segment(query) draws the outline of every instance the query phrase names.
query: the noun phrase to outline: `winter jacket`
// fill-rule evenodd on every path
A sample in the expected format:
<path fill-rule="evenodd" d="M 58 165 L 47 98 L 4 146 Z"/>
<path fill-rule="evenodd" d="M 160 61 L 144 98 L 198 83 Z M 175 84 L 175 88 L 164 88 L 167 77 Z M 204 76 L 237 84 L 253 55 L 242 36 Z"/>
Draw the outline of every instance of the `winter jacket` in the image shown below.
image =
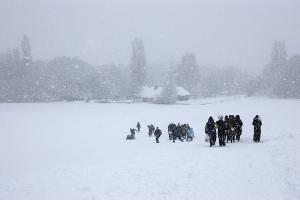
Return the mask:
<path fill-rule="evenodd" d="M 216 135 L 216 130 L 215 123 L 212 117 L 211 116 L 206 124 L 205 129 L 205 133 L 209 135 L 210 137 Z"/>
<path fill-rule="evenodd" d="M 173 136 L 179 137 L 183 136 L 184 132 L 184 128 L 180 125 L 179 126 L 177 125 L 175 129 L 173 134 L 175 135 Z"/>
<path fill-rule="evenodd" d="M 262 122 L 260 118 L 261 117 L 256 116 L 253 120 L 252 126 L 253 125 L 255 130 L 257 131 L 255 132 L 260 132 L 261 130 Z"/>
<path fill-rule="evenodd" d="M 159 138 L 161 136 L 162 132 L 160 129 L 156 129 L 154 133 L 155 137 Z"/>
<path fill-rule="evenodd" d="M 175 128 L 176 130 L 176 125 L 172 123 L 170 125 L 169 123 L 168 130 L 169 131 L 174 132 Z"/>
<path fill-rule="evenodd" d="M 225 126 L 226 126 L 224 121 L 222 120 L 218 120 L 216 123 L 216 127 L 218 130 L 218 134 L 219 136 L 225 134 Z"/>
<path fill-rule="evenodd" d="M 243 125 L 243 123 L 240 118 L 238 118 L 235 120 L 235 124 L 238 129 L 240 129 Z"/>
<path fill-rule="evenodd" d="M 228 123 L 229 119 L 227 118 L 226 117 L 224 121 L 225 127 L 225 131 L 228 131 L 230 127 L 229 126 L 229 121 Z"/>
<path fill-rule="evenodd" d="M 135 132 L 138 130 L 130 128 L 130 130 L 131 136 L 135 137 Z"/>
<path fill-rule="evenodd" d="M 187 131 L 187 136 L 191 138 L 193 138 L 194 137 L 194 133 L 193 128 L 189 128 Z"/>

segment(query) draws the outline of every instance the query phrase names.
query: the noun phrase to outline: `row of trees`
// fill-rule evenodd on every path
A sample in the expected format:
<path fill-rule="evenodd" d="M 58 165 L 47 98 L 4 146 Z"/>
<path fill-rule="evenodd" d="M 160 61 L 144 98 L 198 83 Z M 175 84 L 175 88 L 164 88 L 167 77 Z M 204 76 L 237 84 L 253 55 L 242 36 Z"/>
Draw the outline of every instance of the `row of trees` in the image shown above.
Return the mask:
<path fill-rule="evenodd" d="M 192 53 L 184 55 L 180 63 L 167 66 L 147 66 L 144 44 L 141 39 L 134 39 L 132 43 L 132 55 L 130 65 L 126 66 L 105 65 L 95 67 L 77 58 L 59 57 L 48 62 L 32 60 L 30 41 L 28 37 L 24 35 L 20 48 L 15 48 L 0 56 L 0 102 L 20 102 L 78 100 L 89 99 L 101 99 L 108 100 L 112 99 L 133 98 L 138 94 L 142 86 L 147 85 L 159 85 L 164 86 L 162 97 L 160 102 L 165 103 L 171 103 L 175 101 L 176 94 L 176 86 L 181 86 L 190 91 L 193 95 L 205 97 L 210 96 L 244 94 L 252 95 L 259 94 L 281 97 L 285 97 L 300 98 L 300 92 L 299 87 L 300 83 L 300 56 L 296 55 L 288 58 L 284 43 L 279 41 L 275 41 L 272 50 L 270 61 L 261 75 L 256 77 L 252 77 L 239 69 L 235 67 L 198 66 L 196 56 Z"/>
<path fill-rule="evenodd" d="M 253 95 L 262 95 L 271 97 L 288 98 L 300 98 L 300 55 L 295 55 L 288 57 L 284 41 L 275 41 L 272 48 L 270 61 L 265 67 L 262 73 L 257 76 L 252 76 L 235 67 L 229 67 L 221 68 L 213 66 L 204 66 L 200 67 L 197 63 L 195 54 L 187 54 L 182 57 L 181 63 L 177 65 L 176 70 L 177 70 L 176 79 L 174 83 L 187 89 L 193 94 L 203 97 L 223 95 L 228 95 L 245 94 L 250 96 Z"/>
<path fill-rule="evenodd" d="M 263 94 L 270 96 L 286 97 L 293 98 L 300 98 L 300 56 L 296 55 L 288 57 L 285 46 L 284 42 L 280 41 L 275 41 L 272 49 L 270 62 L 266 66 L 263 72 L 258 81 L 261 83 L 259 88 Z"/>

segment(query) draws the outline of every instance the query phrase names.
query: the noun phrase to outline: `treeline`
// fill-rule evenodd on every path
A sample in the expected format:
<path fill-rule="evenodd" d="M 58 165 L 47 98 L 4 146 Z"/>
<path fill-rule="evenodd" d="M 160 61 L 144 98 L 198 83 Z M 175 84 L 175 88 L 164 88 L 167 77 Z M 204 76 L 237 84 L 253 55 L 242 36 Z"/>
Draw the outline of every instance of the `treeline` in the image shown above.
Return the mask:
<path fill-rule="evenodd" d="M 300 55 L 295 55 L 288 57 L 285 46 L 284 42 L 280 41 L 274 41 L 272 50 L 270 62 L 266 65 L 262 74 L 257 78 L 256 82 L 256 86 L 255 90 L 259 90 L 262 94 L 275 97 L 290 98 L 300 98 Z"/>
<path fill-rule="evenodd" d="M 147 85 L 152 86 L 157 85 L 165 87 L 162 102 L 170 103 L 174 103 L 174 88 L 176 85 L 181 86 L 188 90 L 191 94 L 201 97 L 209 97 L 223 95 L 234 95 L 238 94 L 257 95 L 264 95 L 288 98 L 300 98 L 300 93 L 299 89 L 300 83 L 300 56 L 296 55 L 288 58 L 283 42 L 274 42 L 270 62 L 260 76 L 253 77 L 236 67 L 199 66 L 196 60 L 196 56 L 193 53 L 184 55 L 180 63 L 167 66 L 151 66 L 147 65 L 143 40 L 137 39 L 133 40 L 132 45 L 132 55 L 129 66 L 121 65 L 113 65 L 93 66 L 77 58 L 59 57 L 48 62 L 32 60 L 30 40 L 25 35 L 22 41 L 20 47 L 9 50 L 4 54 L 0 55 L 0 102 L 37 102 L 68 101 L 94 99 L 109 100 L 134 99 L 138 94 L 142 86 Z"/>

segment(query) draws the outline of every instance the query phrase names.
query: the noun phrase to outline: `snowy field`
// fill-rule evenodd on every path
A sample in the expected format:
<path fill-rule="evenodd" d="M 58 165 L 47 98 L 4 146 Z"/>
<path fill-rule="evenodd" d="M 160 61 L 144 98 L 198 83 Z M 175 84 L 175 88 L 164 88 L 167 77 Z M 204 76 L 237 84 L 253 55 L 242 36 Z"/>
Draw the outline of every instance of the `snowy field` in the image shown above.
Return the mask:
<path fill-rule="evenodd" d="M 281 100 L 257 98 L 232 98 L 230 99 L 212 99 L 205 101 L 195 101 L 190 105 L 156 105 L 140 103 L 134 104 L 112 103 L 108 104 L 92 103 L 46 103 L 24 104 L 0 104 L 0 200 L 119 200 L 164 199 L 168 200 L 229 199 L 287 200 L 300 199 L 300 129 L 299 122 L 300 100 Z M 220 114 L 239 114 L 244 123 L 242 139 L 240 143 L 228 144 L 225 148 L 217 147 L 210 148 L 204 141 L 204 128 L 206 121 L 211 114 L 215 118 Z M 169 122 L 188 123 L 194 128 L 196 137 L 193 142 L 178 142 L 174 144 L 168 140 L 166 128 Z M 262 142 L 257 144 L 252 142 L 253 128 L 251 124 L 255 113 L 262 117 Z M 150 122 L 162 128 L 163 133 L 160 144 L 156 144 L 154 138 L 147 137 L 147 126 Z M 125 138 L 130 127 L 134 127 L 137 121 L 141 122 L 142 130 L 135 141 L 126 141 Z"/>

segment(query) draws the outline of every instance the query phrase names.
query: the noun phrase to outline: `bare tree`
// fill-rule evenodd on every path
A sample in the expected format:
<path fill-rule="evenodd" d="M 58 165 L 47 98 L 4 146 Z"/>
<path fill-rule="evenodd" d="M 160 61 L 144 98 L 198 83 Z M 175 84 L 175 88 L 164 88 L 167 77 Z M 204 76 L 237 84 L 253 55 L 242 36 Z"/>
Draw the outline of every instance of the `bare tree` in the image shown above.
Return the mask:
<path fill-rule="evenodd" d="M 132 48 L 131 67 L 130 65 L 131 71 L 131 78 L 133 94 L 138 92 L 140 88 L 141 87 L 145 84 L 146 76 L 146 58 L 143 40 L 137 38 L 133 40 L 132 44 Z"/>
<path fill-rule="evenodd" d="M 29 66 L 30 65 L 32 61 L 31 50 L 30 40 L 28 36 L 24 35 L 23 38 L 21 45 L 22 50 L 22 54 L 23 62 L 26 66 Z"/>

